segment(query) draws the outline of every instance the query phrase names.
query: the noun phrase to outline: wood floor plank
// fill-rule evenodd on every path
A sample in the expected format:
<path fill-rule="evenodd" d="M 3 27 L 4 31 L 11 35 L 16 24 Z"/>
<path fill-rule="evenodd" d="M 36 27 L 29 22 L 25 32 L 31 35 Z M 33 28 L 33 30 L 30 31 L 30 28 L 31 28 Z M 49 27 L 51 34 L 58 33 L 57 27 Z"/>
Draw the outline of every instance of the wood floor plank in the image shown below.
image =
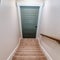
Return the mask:
<path fill-rule="evenodd" d="M 47 60 L 47 59 L 43 53 L 40 47 L 39 48 L 38 40 L 37 39 L 29 38 L 24 38 L 26 39 L 22 39 L 18 48 L 15 54 L 12 59 L 13 60 Z"/>

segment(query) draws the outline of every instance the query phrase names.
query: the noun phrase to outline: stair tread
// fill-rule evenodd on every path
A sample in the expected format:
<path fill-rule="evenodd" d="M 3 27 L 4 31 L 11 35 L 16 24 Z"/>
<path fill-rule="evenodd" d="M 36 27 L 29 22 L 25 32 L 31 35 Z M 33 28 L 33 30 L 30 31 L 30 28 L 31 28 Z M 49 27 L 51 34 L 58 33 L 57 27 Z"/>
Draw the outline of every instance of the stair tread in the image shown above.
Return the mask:
<path fill-rule="evenodd" d="M 40 47 L 38 43 L 38 40 L 34 39 L 22 39 L 18 48 L 15 54 L 12 59 L 13 60 L 47 60 Z"/>

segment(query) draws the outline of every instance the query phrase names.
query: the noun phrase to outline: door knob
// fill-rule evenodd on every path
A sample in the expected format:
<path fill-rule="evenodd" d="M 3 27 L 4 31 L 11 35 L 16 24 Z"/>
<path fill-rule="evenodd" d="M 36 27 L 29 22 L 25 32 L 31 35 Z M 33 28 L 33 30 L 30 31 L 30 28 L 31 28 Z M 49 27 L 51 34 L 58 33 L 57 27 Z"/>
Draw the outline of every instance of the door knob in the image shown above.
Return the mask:
<path fill-rule="evenodd" d="M 34 27 L 37 28 L 37 26 Z"/>

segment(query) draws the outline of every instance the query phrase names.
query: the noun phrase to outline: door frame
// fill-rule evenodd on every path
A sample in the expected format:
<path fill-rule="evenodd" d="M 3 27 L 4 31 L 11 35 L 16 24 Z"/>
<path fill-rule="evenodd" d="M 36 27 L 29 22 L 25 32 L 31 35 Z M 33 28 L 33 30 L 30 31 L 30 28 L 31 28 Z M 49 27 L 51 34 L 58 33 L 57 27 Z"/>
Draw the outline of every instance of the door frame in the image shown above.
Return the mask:
<path fill-rule="evenodd" d="M 36 38 L 40 37 L 39 36 L 40 24 L 42 11 L 43 7 L 43 3 L 38 4 L 34 3 L 36 4 L 31 4 L 27 3 L 27 4 L 23 2 L 24 3 L 18 2 L 16 3 L 17 7 L 17 9 L 18 15 L 17 13 L 18 17 L 18 21 L 19 27 L 20 37 L 23 38 L 22 32 L 22 28 L 21 17 L 21 13 L 20 9 L 21 11 L 20 6 L 39 6 L 40 7 L 39 10 L 38 18 L 37 29 L 36 34 Z"/>

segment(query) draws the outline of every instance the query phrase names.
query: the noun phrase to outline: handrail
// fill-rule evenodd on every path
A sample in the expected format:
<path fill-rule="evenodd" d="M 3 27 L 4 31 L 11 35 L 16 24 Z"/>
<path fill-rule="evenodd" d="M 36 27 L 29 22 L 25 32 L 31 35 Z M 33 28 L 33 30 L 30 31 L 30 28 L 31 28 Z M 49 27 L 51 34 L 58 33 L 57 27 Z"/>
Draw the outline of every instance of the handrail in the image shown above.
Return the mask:
<path fill-rule="evenodd" d="M 59 43 L 60 45 L 60 39 L 55 38 L 44 34 L 39 34 L 42 36 L 44 36 L 53 40 Z"/>

